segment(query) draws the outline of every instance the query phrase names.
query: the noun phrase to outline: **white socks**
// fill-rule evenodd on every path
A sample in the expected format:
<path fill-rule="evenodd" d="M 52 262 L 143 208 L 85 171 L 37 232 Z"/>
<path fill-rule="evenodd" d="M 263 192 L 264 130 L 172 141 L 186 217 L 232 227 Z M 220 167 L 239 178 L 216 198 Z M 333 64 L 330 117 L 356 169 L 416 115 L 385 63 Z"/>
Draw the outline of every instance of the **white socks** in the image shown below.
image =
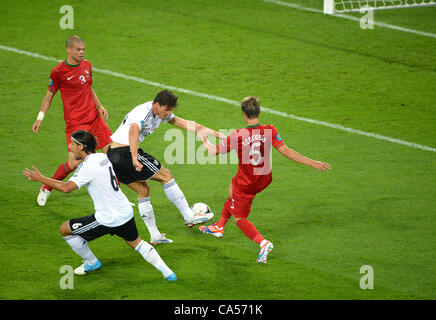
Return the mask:
<path fill-rule="evenodd" d="M 178 209 L 183 216 L 185 221 L 192 221 L 194 217 L 194 214 L 189 206 L 187 201 L 182 191 L 177 184 L 173 178 L 171 181 L 164 185 L 163 186 L 164 191 L 168 198 Z"/>
<path fill-rule="evenodd" d="M 165 263 L 154 248 L 149 244 L 143 240 L 142 240 L 135 249 L 138 252 L 142 255 L 145 260 L 151 264 L 162 273 L 165 278 L 172 274 L 173 272 Z"/>
<path fill-rule="evenodd" d="M 88 245 L 87 241 L 77 235 L 73 235 L 65 237 L 64 236 L 65 241 L 70 245 L 74 252 L 84 259 L 87 264 L 90 265 L 94 265 L 96 264 L 98 260 L 96 257 L 89 248 Z"/>
<path fill-rule="evenodd" d="M 138 199 L 138 206 L 139 212 L 146 226 L 150 233 L 152 239 L 158 239 L 162 236 L 158 229 L 156 225 L 156 222 L 154 213 L 153 208 L 150 202 L 150 197 L 147 197 L 142 199 Z"/>

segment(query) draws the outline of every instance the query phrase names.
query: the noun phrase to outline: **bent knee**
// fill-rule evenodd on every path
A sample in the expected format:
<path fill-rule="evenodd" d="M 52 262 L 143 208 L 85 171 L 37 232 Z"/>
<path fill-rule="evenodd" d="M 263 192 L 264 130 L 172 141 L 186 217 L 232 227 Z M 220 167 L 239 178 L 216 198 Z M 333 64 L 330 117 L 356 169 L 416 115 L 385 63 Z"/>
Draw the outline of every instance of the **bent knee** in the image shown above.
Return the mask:
<path fill-rule="evenodd" d="M 173 178 L 172 174 L 170 170 L 164 167 L 161 167 L 161 168 L 155 176 L 154 179 L 159 181 L 163 184 L 165 184 L 171 181 Z"/>
<path fill-rule="evenodd" d="M 66 236 L 72 235 L 72 233 L 69 226 L 69 221 L 66 221 L 62 223 L 59 229 L 59 231 L 61 234 L 61 235 L 65 237 Z"/>

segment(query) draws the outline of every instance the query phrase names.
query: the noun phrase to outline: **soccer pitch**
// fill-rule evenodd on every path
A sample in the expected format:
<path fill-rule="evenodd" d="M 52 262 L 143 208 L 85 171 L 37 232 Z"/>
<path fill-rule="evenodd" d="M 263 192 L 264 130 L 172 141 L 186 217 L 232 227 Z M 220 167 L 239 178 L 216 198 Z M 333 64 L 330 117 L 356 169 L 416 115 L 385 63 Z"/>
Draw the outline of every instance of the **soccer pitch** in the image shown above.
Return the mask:
<path fill-rule="evenodd" d="M 255 0 L 67 1 L 74 10 L 74 29 L 61 29 L 59 22 L 65 14 L 58 12 L 65 1 L 21 1 L 6 2 L 0 13 L 0 137 L 2 144 L 0 163 L 2 182 L 0 186 L 0 299 L 54 299 L 237 300 L 352 299 L 363 300 L 436 299 L 436 149 L 436 7 L 375 11 L 375 29 L 362 29 L 358 20 L 322 15 L 322 0 L 261 1 Z M 150 181 L 151 199 L 159 228 L 174 244 L 156 246 L 157 251 L 180 279 L 171 284 L 120 239 L 108 236 L 90 242 L 90 247 L 103 264 L 102 269 L 84 277 L 74 277 L 74 289 L 61 289 L 61 266 L 78 266 L 82 261 L 62 239 L 58 230 L 62 221 L 94 213 L 92 201 L 85 188 L 67 195 L 54 190 L 45 208 L 35 202 L 41 184 L 26 179 L 21 171 L 34 165 L 46 176 L 51 176 L 59 164 L 66 161 L 65 126 L 60 95 L 57 93 L 37 135 L 31 130 L 46 90 L 51 69 L 66 56 L 64 45 L 66 37 L 78 34 L 86 43 L 86 58 L 93 65 L 93 86 L 109 115 L 108 125 L 114 132 L 127 112 L 137 105 L 153 99 L 159 90 L 169 88 L 180 97 L 175 114 L 227 133 L 245 125 L 238 104 L 246 95 L 257 95 L 264 108 L 260 116 L 261 124 L 273 124 L 289 147 L 313 159 L 331 163 L 332 171 L 325 173 L 291 162 L 272 150 L 273 183 L 256 197 L 249 217 L 263 236 L 275 244 L 266 265 L 256 264 L 258 246 L 244 235 L 233 222 L 229 222 L 223 238 L 215 238 L 185 227 L 181 216 L 157 182 Z M 185 147 L 181 162 L 168 164 L 166 150 L 173 142 L 165 135 L 173 126 L 166 124 L 142 142 L 141 147 L 169 168 L 190 203 L 203 202 L 208 204 L 218 219 L 237 165 L 230 163 L 203 163 L 188 150 L 199 151 L 201 142 L 197 141 L 192 149 Z M 141 238 L 149 241 L 149 234 L 135 206 L 135 218 Z M 364 266 L 370 266 L 373 288 L 362 287 L 368 276 Z M 122 184 L 122 189 L 131 202 L 137 203 L 135 193 Z M 185 146 L 191 138 L 184 132 Z M 360 18 L 363 14 L 348 14 Z"/>

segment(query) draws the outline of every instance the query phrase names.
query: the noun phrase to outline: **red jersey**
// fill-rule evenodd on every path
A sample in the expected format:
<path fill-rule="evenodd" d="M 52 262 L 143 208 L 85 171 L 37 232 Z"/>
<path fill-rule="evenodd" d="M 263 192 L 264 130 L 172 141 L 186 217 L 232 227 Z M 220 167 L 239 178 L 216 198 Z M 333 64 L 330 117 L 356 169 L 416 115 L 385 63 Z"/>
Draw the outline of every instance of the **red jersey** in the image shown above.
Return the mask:
<path fill-rule="evenodd" d="M 271 165 L 271 145 L 277 148 L 284 144 L 276 128 L 272 125 L 258 125 L 236 130 L 224 140 L 217 145 L 217 151 L 220 153 L 226 153 L 236 149 L 239 161 L 237 173 L 232 181 L 233 185 L 240 191 L 250 194 L 254 194 L 260 192 L 270 184 L 272 180 Z"/>
<path fill-rule="evenodd" d="M 54 93 L 60 90 L 63 104 L 64 114 L 64 119 L 67 126 L 89 123 L 93 122 L 100 115 L 96 108 L 94 100 L 91 93 L 92 77 L 92 70 L 90 62 L 86 60 L 82 60 L 80 64 L 76 65 L 69 65 L 65 60 L 52 69 L 50 76 L 48 91 L 49 90 Z"/>

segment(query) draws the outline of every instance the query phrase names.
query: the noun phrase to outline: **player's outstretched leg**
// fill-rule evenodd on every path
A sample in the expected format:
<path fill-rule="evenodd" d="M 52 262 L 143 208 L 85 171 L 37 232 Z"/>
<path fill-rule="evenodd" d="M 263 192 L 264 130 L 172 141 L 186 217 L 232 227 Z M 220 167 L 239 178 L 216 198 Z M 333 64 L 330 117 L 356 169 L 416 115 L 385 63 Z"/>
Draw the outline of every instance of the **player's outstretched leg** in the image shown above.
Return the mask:
<path fill-rule="evenodd" d="M 70 245 L 74 252 L 84 259 L 84 262 L 78 267 L 74 271 L 75 274 L 80 275 L 84 275 L 90 272 L 95 271 L 101 268 L 101 263 L 89 248 L 88 246 L 88 242 L 79 236 L 77 235 L 70 235 L 68 236 L 64 236 L 65 241 Z"/>
<path fill-rule="evenodd" d="M 224 204 L 220 219 L 215 223 L 208 226 L 200 226 L 199 229 L 202 233 L 210 234 L 216 237 L 222 237 L 224 233 L 224 228 L 226 224 L 231 216 L 231 214 L 229 210 L 229 206 L 231 203 L 231 198 L 228 198 Z"/>
<path fill-rule="evenodd" d="M 169 281 L 174 281 L 178 280 L 176 275 L 165 263 L 154 248 L 149 244 L 139 238 L 133 242 L 127 242 L 130 246 L 134 247 L 134 244 L 138 243 L 134 248 L 137 252 L 141 254 L 143 258 L 161 272 L 165 279 Z"/>
<path fill-rule="evenodd" d="M 273 248 L 273 244 L 269 241 L 264 239 L 262 235 L 258 232 L 256 228 L 250 221 L 245 218 L 235 218 L 237 225 L 244 234 L 250 239 L 255 242 L 259 244 L 260 246 L 259 254 L 257 260 L 258 263 L 267 263 L 267 255 L 271 252 Z"/>
<path fill-rule="evenodd" d="M 195 225 L 204 223 L 210 221 L 213 217 L 213 213 L 198 214 L 196 215 L 189 206 L 189 205 L 182 191 L 175 180 L 171 179 L 168 183 L 163 184 L 163 188 L 165 193 L 170 201 L 176 206 L 184 218 L 185 224 L 187 227 L 191 227 Z"/>
<path fill-rule="evenodd" d="M 153 207 L 150 201 L 150 197 L 146 197 L 138 200 L 138 206 L 139 212 L 148 230 L 149 230 L 151 239 L 150 242 L 152 245 L 157 244 L 166 244 L 173 243 L 173 240 L 165 238 L 165 235 L 160 232 L 157 227 Z"/>
<path fill-rule="evenodd" d="M 222 237 L 224 233 L 224 227 L 219 227 L 216 223 L 208 226 L 200 226 L 199 229 L 203 233 L 212 235 L 216 237 Z"/>

